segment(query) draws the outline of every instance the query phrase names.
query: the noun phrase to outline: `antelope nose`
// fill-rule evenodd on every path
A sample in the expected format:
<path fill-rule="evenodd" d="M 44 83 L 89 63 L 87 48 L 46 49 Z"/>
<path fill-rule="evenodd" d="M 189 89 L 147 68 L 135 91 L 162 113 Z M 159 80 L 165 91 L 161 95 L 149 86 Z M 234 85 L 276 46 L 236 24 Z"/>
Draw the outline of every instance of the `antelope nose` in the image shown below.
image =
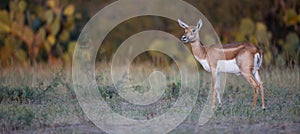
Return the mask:
<path fill-rule="evenodd" d="M 186 43 L 187 41 L 188 43 L 188 38 L 187 37 L 183 35 L 181 38 L 182 41 Z"/>

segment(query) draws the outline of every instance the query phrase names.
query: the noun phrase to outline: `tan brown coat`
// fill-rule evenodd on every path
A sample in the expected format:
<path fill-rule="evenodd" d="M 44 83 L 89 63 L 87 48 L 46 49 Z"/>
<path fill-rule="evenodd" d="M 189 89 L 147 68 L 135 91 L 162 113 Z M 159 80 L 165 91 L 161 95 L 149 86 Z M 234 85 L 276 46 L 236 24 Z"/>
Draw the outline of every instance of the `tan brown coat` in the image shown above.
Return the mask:
<path fill-rule="evenodd" d="M 219 45 L 215 45 L 207 46 L 201 43 L 199 36 L 199 31 L 202 26 L 202 22 L 201 18 L 196 26 L 189 26 L 180 20 L 178 20 L 180 26 L 184 28 L 185 32 L 181 39 L 184 43 L 191 43 L 192 51 L 195 57 L 207 72 L 208 71 L 212 73 L 212 95 L 213 93 L 212 99 L 213 109 L 215 106 L 215 92 L 217 92 L 217 96 L 220 104 L 221 102 L 219 89 L 221 87 L 217 84 L 220 79 L 219 74 L 220 72 L 231 73 L 238 74 L 236 75 L 242 74 L 253 87 L 254 89 L 253 107 L 255 108 L 256 104 L 258 89 L 260 88 L 262 100 L 262 108 L 265 109 L 264 100 L 264 89 L 262 85 L 262 81 L 259 74 L 259 69 L 261 66 L 263 58 L 262 50 L 257 47 L 253 44 L 249 43 L 236 43 Z"/>

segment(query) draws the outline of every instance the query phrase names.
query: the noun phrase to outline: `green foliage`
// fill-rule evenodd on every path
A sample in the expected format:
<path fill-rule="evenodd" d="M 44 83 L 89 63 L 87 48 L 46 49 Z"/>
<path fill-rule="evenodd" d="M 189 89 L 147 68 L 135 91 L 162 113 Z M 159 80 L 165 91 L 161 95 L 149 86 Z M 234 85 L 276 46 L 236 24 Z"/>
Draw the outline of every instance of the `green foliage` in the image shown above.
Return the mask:
<path fill-rule="evenodd" d="M 2 85 L 0 87 L 0 104 L 12 101 L 19 103 L 31 103 L 41 101 L 40 99 L 42 99 L 50 93 L 54 91 L 58 86 L 63 84 L 63 80 L 62 80 L 64 77 L 62 71 L 58 71 L 54 76 L 54 77 L 51 82 L 47 85 L 43 85 L 43 83 L 42 83 L 37 87 L 22 86 L 18 86 Z"/>
<path fill-rule="evenodd" d="M 284 13 L 283 19 L 286 25 L 290 26 L 292 25 L 296 25 L 299 21 L 300 23 L 299 17 L 300 15 L 298 15 L 295 9 L 288 9 L 286 10 L 285 11 L 285 15 Z"/>
<path fill-rule="evenodd" d="M 266 69 L 261 72 L 264 83 L 265 91 L 265 98 L 267 109 L 264 111 L 258 106 L 257 109 L 252 109 L 253 93 L 253 89 L 247 81 L 238 77 L 228 77 L 226 88 L 222 97 L 222 106 L 215 111 L 215 113 L 208 123 L 204 125 L 203 129 L 208 131 L 210 126 L 214 131 L 222 131 L 214 126 L 223 126 L 226 131 L 233 129 L 232 132 L 238 131 L 245 132 L 249 132 L 249 129 L 255 132 L 271 132 L 279 130 L 283 132 L 290 132 L 298 129 L 300 103 L 299 76 L 299 67 L 293 68 L 274 68 L 270 70 Z M 19 99 L 8 99 L 0 101 L 0 131 L 3 133 L 40 133 L 42 131 L 46 133 L 59 133 L 60 128 L 66 129 L 77 127 L 81 130 L 81 124 L 86 124 L 89 120 L 83 116 L 83 112 L 79 106 L 71 82 L 63 71 L 59 71 L 50 79 L 43 77 L 44 75 L 48 77 L 54 75 L 49 72 L 45 74 L 43 69 L 41 74 L 37 70 L 36 75 L 42 75 L 40 80 L 46 83 L 50 81 L 48 85 L 41 83 L 32 86 L 37 88 L 22 86 L 17 81 L 15 86 L 2 85 L 0 94 L 9 89 L 17 92 L 5 97 L 14 98 L 31 98 L 30 96 L 35 96 L 38 91 L 46 89 L 50 86 L 52 91 L 49 90 L 40 96 L 39 102 L 33 102 L 19 101 Z M 110 73 L 100 70 L 104 72 L 97 72 L 96 75 L 99 92 L 107 104 L 117 113 L 123 116 L 134 119 L 152 119 L 166 113 L 176 102 L 181 92 L 186 90 L 181 88 L 181 80 L 173 81 L 168 84 L 163 95 L 156 104 L 144 106 L 131 104 L 125 101 L 119 96 L 112 83 L 106 81 L 110 78 Z M 207 97 L 210 91 L 211 83 L 211 74 L 207 73 L 201 73 L 199 96 L 192 112 L 180 126 L 180 130 L 174 130 L 175 133 L 179 131 L 185 132 L 184 128 L 188 127 L 193 133 L 196 126 L 190 124 L 197 124 L 203 106 L 207 101 Z M 9 72 L 7 76 L 0 75 L 1 82 L 7 81 L 8 77 L 19 77 L 18 75 L 23 74 L 25 78 L 30 79 L 31 74 L 25 74 L 21 70 L 19 74 L 15 75 Z M 142 68 L 151 70 L 152 68 L 145 64 Z M 91 130 L 85 128 L 83 134 Z M 92 128 L 92 133 L 99 129 Z M 257 103 L 259 105 L 261 101 L 260 96 Z M 284 125 L 284 128 L 276 127 Z M 165 75 L 171 75 L 170 72 Z M 144 74 L 137 72 L 141 75 L 145 75 Z M 33 95 L 27 94 L 28 93 L 33 93 Z M 31 84 L 31 80 L 27 81 Z M 84 120 L 79 122 L 80 119 Z M 71 132 L 78 133 L 77 131 Z"/>
<path fill-rule="evenodd" d="M 278 44 L 281 48 L 282 46 L 282 50 L 279 54 L 274 52 L 274 47 L 271 41 L 272 39 L 272 35 L 268 30 L 266 25 L 262 22 L 258 22 L 255 24 L 251 19 L 247 18 L 241 20 L 241 22 L 239 30 L 236 34 L 235 36 L 235 40 L 239 42 L 251 42 L 251 43 L 259 45 L 259 47 L 263 49 L 264 55 L 264 65 L 268 65 L 268 66 L 272 64 L 272 61 L 275 61 L 275 64 L 279 66 L 290 65 L 289 63 L 293 62 L 293 64 L 299 64 L 299 59 L 300 61 L 299 55 L 300 49 L 299 38 L 299 34 L 295 33 L 296 32 L 291 32 L 287 34 L 284 40 L 278 40 Z M 278 55 L 275 58 L 274 55 Z M 291 24 L 293 23 L 288 23 Z"/>
<path fill-rule="evenodd" d="M 41 127 L 45 125 L 51 125 L 54 121 L 55 115 L 64 114 L 65 111 L 71 112 L 70 107 L 67 103 L 68 108 L 61 105 L 65 98 L 64 97 L 65 95 L 58 96 L 59 90 L 58 85 L 64 85 L 62 86 L 69 85 L 63 79 L 65 79 L 64 75 L 65 75 L 62 71 L 58 71 L 54 76 L 53 80 L 47 85 L 42 84 L 44 83 L 39 83 L 39 85 L 32 85 L 35 87 L 17 85 L 13 86 L 9 85 L 0 85 L 0 124 L 1 126 L 0 131 L 2 132 L 25 129 L 32 127 Z M 5 79 L 2 75 L 0 79 Z M 71 98 L 75 99 L 76 97 Z M 28 76 L 25 77 L 28 78 Z"/>
<path fill-rule="evenodd" d="M 18 101 L 20 102 L 25 101 L 25 102 L 33 98 L 33 97 L 36 93 L 37 92 L 33 89 L 28 87 L 12 87 L 4 85 L 3 84 L 0 88 L 0 103 L 2 103 L 2 101 Z"/>
<path fill-rule="evenodd" d="M 300 46 L 299 37 L 296 33 L 292 32 L 290 32 L 286 37 L 284 43 L 283 41 L 279 42 L 279 45 L 283 48 L 283 52 L 281 53 L 280 58 L 286 59 L 286 60 L 290 62 L 294 62 L 294 64 L 298 64 L 299 66 L 299 61 L 296 60 L 300 58 Z M 289 64 L 291 63 L 286 63 Z"/>
<path fill-rule="evenodd" d="M 248 18 L 244 18 L 246 19 L 242 19 L 241 22 L 240 29 L 240 33 L 244 35 L 249 35 L 253 33 L 254 33 L 255 29 L 255 25 L 252 19 Z"/>
<path fill-rule="evenodd" d="M 6 107 L 0 106 L 0 116 L 1 120 L 7 121 L 5 122 L 0 122 L 0 123 L 2 127 L 2 131 L 6 129 L 14 130 L 19 129 L 23 129 L 27 127 L 32 125 L 35 117 L 33 109 L 29 107 L 26 107 L 14 105 L 12 106 Z"/>
<path fill-rule="evenodd" d="M 8 12 L 4 10 L 3 10 L 1 11 L 0 12 L 0 33 L 6 33 L 10 32 L 10 26 L 8 26 L 12 23 L 10 21 Z"/>
<path fill-rule="evenodd" d="M 45 11 L 41 11 L 45 13 L 45 19 L 43 16 L 44 20 L 46 20 L 47 24 L 49 24 L 53 21 L 54 15 L 53 11 L 49 9 L 50 10 Z M 43 10 L 43 9 L 42 8 L 42 10 Z"/>

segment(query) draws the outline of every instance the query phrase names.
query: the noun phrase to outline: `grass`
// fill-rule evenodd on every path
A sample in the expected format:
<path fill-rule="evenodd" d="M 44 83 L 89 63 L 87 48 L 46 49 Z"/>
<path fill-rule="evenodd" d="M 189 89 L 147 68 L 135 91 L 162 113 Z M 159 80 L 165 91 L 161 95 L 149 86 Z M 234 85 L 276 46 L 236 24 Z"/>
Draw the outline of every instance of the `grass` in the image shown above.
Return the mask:
<path fill-rule="evenodd" d="M 247 132 L 252 133 L 276 133 L 280 132 L 289 133 L 296 133 L 300 131 L 300 88 L 299 84 L 300 78 L 300 67 L 292 68 L 275 68 L 262 70 L 262 75 L 264 82 L 265 91 L 266 111 L 261 110 L 261 100 L 259 95 L 256 109 L 252 109 L 253 89 L 242 76 L 228 75 L 226 86 L 222 99 L 223 104 L 217 110 L 208 123 L 202 126 L 197 125 L 199 114 L 210 90 L 210 74 L 200 71 L 201 81 L 201 87 L 196 105 L 192 112 L 185 121 L 170 133 L 191 133 L 195 132 L 206 133 L 243 133 Z M 45 132 L 48 133 L 71 133 L 75 132 L 82 133 L 104 133 L 92 124 L 83 113 L 78 103 L 72 87 L 70 71 L 59 69 L 52 69 L 46 70 L 41 67 L 34 70 L 28 70 L 20 68 L 11 68 L 0 72 L 0 133 L 14 132 L 19 133 Z M 152 71 L 157 70 L 163 71 L 167 76 L 167 87 L 162 97 L 154 104 L 147 106 L 140 106 L 131 104 L 119 96 L 113 86 L 112 82 L 109 78 L 110 72 L 100 68 L 109 68 L 109 65 L 102 64 L 97 67 L 97 72 L 96 76 L 100 92 L 109 106 L 116 112 L 124 116 L 135 119 L 151 119 L 159 116 L 172 106 L 178 97 L 181 82 L 180 84 L 178 69 L 175 67 L 160 69 L 147 64 L 131 66 L 131 72 L 136 73 L 137 78 L 129 79 L 134 83 L 138 83 L 133 87 L 140 92 L 146 92 L 142 90 L 149 90 L 149 85 L 145 86 L 143 82 Z"/>

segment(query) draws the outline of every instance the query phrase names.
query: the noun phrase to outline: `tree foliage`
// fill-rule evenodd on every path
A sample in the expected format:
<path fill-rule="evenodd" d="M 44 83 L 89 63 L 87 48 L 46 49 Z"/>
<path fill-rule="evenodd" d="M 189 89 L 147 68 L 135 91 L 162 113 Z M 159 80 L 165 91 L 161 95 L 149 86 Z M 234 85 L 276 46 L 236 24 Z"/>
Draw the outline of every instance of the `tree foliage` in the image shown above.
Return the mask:
<path fill-rule="evenodd" d="M 100 1 L 96 0 L 48 0 L 44 1 L 40 0 L 21 0 L 7 1 L 0 1 L 0 58 L 1 66 L 7 66 L 12 63 L 19 63 L 23 65 L 31 65 L 35 63 L 60 63 L 67 64 L 71 63 L 71 56 L 78 36 L 85 23 L 99 10 L 115 0 L 104 0 Z M 228 0 L 224 1 L 214 0 L 185 0 L 197 8 L 210 20 L 220 37 L 222 43 L 243 42 L 251 42 L 257 45 L 264 50 L 264 66 L 275 65 L 281 66 L 292 65 L 299 65 L 300 61 L 300 44 L 299 40 L 300 32 L 300 3 L 295 0 L 266 0 L 258 2 L 251 0 Z M 177 22 L 162 17 L 152 16 L 144 16 L 130 19 L 122 23 L 113 30 L 109 34 L 103 43 L 102 47 L 98 53 L 97 60 L 102 61 L 107 61 L 111 60 L 113 54 L 122 42 L 132 35 L 145 30 L 159 30 L 168 32 L 178 37 L 183 33 L 182 29 L 178 26 Z M 168 58 L 152 58 L 155 57 L 160 57 L 155 53 L 148 52 L 146 57 L 139 58 L 162 59 L 170 59 Z"/>
<path fill-rule="evenodd" d="M 78 34 L 75 28 L 75 20 L 80 19 L 80 14 L 75 12 L 75 5 L 63 1 L 49 0 L 41 2 L 37 1 L 34 2 L 22 0 L 18 0 L 14 1 L 9 1 L 6 9 L 0 9 L 0 49 L 1 53 L 0 55 L 1 65 L 5 67 L 14 63 L 14 62 L 18 62 L 25 66 L 39 62 L 47 62 L 51 63 L 64 62 L 70 62 L 71 54 L 68 50 L 74 48 L 70 48 L 76 39 Z"/>

